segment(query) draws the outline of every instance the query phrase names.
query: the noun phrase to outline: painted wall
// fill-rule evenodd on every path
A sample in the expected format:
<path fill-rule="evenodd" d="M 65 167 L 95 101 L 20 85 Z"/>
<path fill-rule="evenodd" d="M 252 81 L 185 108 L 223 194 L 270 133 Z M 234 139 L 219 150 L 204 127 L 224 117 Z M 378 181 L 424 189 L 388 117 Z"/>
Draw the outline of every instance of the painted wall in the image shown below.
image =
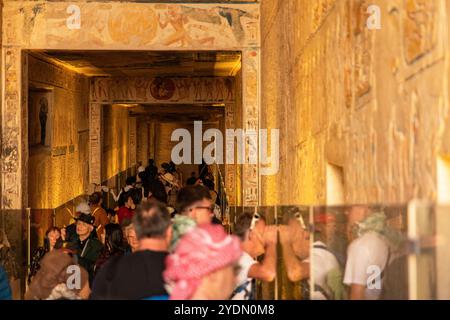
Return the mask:
<path fill-rule="evenodd" d="M 74 198 L 83 193 L 87 186 L 88 172 L 88 91 L 88 79 L 69 70 L 29 56 L 29 78 L 31 87 L 47 89 L 51 98 L 47 122 L 49 121 L 47 137 L 52 143 L 48 146 L 34 145 L 30 146 L 28 166 L 28 205 L 32 208 L 54 208 Z M 29 128 L 38 127 L 39 132 L 39 120 L 31 119 Z M 36 140 L 34 135 L 30 135 L 30 141 Z M 30 91 L 30 98 L 35 94 Z"/>
<path fill-rule="evenodd" d="M 340 167 L 343 171 L 345 203 L 366 202 L 403 202 L 415 197 L 436 200 L 436 166 L 438 154 L 450 152 L 448 134 L 450 128 L 448 94 L 449 54 L 447 21 L 450 15 L 448 1 L 407 0 L 343 1 L 274 0 L 261 2 L 262 78 L 262 102 L 261 127 L 281 129 L 280 157 L 281 161 L 280 173 L 274 177 L 262 177 L 262 204 L 325 203 L 327 199 L 326 188 L 326 163 Z M 365 26 L 369 16 L 366 11 L 369 4 L 378 5 L 381 11 L 381 30 L 370 30 Z"/>
<path fill-rule="evenodd" d="M 129 140 L 131 127 L 127 108 L 125 107 L 117 105 L 104 105 L 102 111 L 102 164 L 102 181 L 105 181 L 113 177 L 119 173 L 126 170 L 135 163 L 130 163 L 129 159 L 132 147 Z"/>

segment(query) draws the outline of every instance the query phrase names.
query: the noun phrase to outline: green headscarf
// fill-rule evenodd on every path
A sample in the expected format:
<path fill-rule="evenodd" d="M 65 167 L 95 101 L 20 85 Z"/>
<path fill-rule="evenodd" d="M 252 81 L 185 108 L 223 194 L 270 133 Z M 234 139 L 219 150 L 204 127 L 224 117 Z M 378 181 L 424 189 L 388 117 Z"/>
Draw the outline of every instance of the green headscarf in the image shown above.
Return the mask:
<path fill-rule="evenodd" d="M 177 214 L 173 219 L 172 230 L 172 238 L 170 246 L 170 250 L 171 252 L 175 250 L 176 246 L 181 238 L 185 234 L 191 230 L 196 226 L 196 221 L 191 218 L 187 216 Z"/>

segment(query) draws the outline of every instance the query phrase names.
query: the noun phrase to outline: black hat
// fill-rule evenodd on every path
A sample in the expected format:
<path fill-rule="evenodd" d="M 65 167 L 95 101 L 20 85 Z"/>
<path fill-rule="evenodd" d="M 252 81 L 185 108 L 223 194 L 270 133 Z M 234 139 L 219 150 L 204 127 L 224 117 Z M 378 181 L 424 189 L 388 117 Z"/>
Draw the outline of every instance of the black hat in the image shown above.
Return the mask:
<path fill-rule="evenodd" d="M 81 214 L 74 220 L 79 221 L 79 220 L 81 221 L 91 225 L 94 226 L 94 223 L 95 219 L 92 215 L 83 213 L 79 213 Z"/>

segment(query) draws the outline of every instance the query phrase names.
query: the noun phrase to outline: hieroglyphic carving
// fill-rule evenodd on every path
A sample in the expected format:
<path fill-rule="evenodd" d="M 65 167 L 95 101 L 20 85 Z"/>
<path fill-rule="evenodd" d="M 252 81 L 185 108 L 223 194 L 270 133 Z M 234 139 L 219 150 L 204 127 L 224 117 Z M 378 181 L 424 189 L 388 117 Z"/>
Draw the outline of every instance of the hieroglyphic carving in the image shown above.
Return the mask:
<path fill-rule="evenodd" d="M 136 134 L 136 119 L 137 118 L 133 117 L 128 119 L 128 126 L 129 130 L 128 135 L 128 144 L 129 148 L 128 153 L 128 167 L 130 167 L 135 166 L 137 162 L 136 158 L 137 150 L 136 141 L 137 143 Z"/>
<path fill-rule="evenodd" d="M 348 67 L 345 68 L 344 81 L 346 105 L 350 107 L 354 102 L 357 109 L 370 102 L 370 95 L 372 88 L 370 76 L 371 77 L 373 65 L 372 50 L 374 38 L 374 30 L 369 30 L 366 26 L 366 22 L 369 17 L 367 9 L 370 4 L 367 0 L 358 0 L 356 1 L 351 1 L 347 3 L 348 19 L 348 25 L 346 42 L 350 50 L 353 54 L 348 62 Z"/>
<path fill-rule="evenodd" d="M 121 102 L 150 103 L 156 103 L 160 102 L 169 103 L 229 103 L 234 101 L 234 89 L 233 78 L 227 77 L 209 77 L 193 78 L 187 77 L 165 78 L 143 77 L 136 77 L 132 78 L 95 78 L 91 83 L 90 99 L 94 102 L 108 103 Z"/>
<path fill-rule="evenodd" d="M 101 133 L 102 109 L 102 105 L 94 103 L 90 103 L 89 122 L 89 183 L 94 183 L 101 184 L 101 162 L 102 144 Z"/>
<path fill-rule="evenodd" d="M 21 84 L 20 80 L 21 74 L 21 58 L 20 49 L 5 47 L 3 55 L 3 66 L 4 78 L 9 80 L 3 82 L 4 102 L 2 105 L 2 131 L 1 170 L 2 178 L 1 207 L 7 209 L 14 209 L 21 208 L 22 204 L 22 169 L 23 167 L 21 162 L 24 155 L 22 148 L 23 141 L 22 140 L 23 136 L 21 105 Z"/>
<path fill-rule="evenodd" d="M 225 186 L 228 199 L 230 205 L 236 205 L 236 164 L 225 164 Z M 225 129 L 234 129 L 236 125 L 235 120 L 236 122 L 235 111 L 235 104 L 226 104 L 225 107 Z M 227 149 L 231 148 L 227 146 Z"/>
<path fill-rule="evenodd" d="M 406 62 L 410 65 L 432 50 L 435 45 L 436 38 L 435 31 L 435 25 L 436 5 L 435 1 L 423 0 L 406 0 L 405 6 L 406 12 L 404 22 L 404 38 L 405 44 L 404 46 Z"/>
<path fill-rule="evenodd" d="M 257 134 L 259 127 L 259 78 L 258 74 L 259 66 L 259 49 L 243 50 L 242 65 L 242 69 L 243 79 L 242 83 L 243 97 L 243 118 L 244 128 L 248 134 L 252 130 L 256 136 L 252 139 L 246 139 L 246 146 L 245 151 L 246 157 L 242 175 L 243 187 L 243 204 L 246 206 L 258 205 L 258 185 L 259 181 L 258 172 L 258 163 L 253 163 L 251 155 L 255 155 L 258 162 L 258 138 Z"/>

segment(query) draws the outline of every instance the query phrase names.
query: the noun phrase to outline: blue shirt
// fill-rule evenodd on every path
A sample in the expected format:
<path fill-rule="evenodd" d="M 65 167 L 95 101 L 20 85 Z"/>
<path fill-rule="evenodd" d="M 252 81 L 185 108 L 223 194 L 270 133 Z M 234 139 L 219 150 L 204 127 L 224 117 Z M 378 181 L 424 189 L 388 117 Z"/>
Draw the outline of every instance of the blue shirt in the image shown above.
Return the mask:
<path fill-rule="evenodd" d="M 0 266 L 0 300 L 12 300 L 12 296 L 11 289 L 9 283 L 8 276 L 5 270 L 4 270 L 2 266 Z"/>

